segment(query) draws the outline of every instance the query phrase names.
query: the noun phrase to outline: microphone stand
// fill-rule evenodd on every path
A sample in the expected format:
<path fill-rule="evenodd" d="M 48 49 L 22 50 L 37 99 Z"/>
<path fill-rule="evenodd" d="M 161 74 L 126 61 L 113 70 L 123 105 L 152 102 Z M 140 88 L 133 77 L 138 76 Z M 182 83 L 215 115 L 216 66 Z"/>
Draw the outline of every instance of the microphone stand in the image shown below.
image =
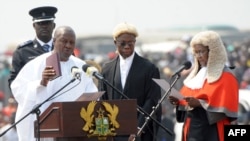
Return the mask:
<path fill-rule="evenodd" d="M 162 97 L 155 107 L 153 107 L 153 109 L 149 116 L 148 117 L 147 116 L 143 125 L 139 130 L 137 134 L 138 135 L 140 135 L 145 127 L 149 121 L 150 117 L 152 120 L 151 116 L 155 114 L 156 111 L 159 107 L 165 98 L 166 97 L 170 94 L 172 88 L 177 81 L 180 77 L 180 74 L 177 74 L 174 81 L 170 86 L 169 88 Z M 167 129 L 166 132 L 167 130 L 169 134 L 173 135 L 173 133 L 170 133 Z"/>
<path fill-rule="evenodd" d="M 40 120 L 39 116 L 40 112 L 39 108 L 45 103 L 47 102 L 61 91 L 71 83 L 75 81 L 77 79 L 75 78 L 72 79 L 66 84 L 61 88 L 49 97 L 41 103 L 34 106 L 34 107 L 30 112 L 25 115 L 20 119 L 16 122 L 11 125 L 10 127 L 0 134 L 0 137 L 7 133 L 10 129 L 17 125 L 17 124 L 23 120 L 28 116 L 31 114 L 35 113 L 37 118 L 37 124 L 36 122 L 37 131 L 36 129 L 37 136 L 37 140 L 40 141 L 40 129 L 39 125 L 40 125 L 39 121 L 40 123 L 39 118 Z"/>
<path fill-rule="evenodd" d="M 147 115 L 148 120 L 150 118 L 160 126 L 167 132 L 171 135 L 173 135 L 173 132 L 168 129 L 162 125 L 162 124 L 152 117 L 153 114 L 150 115 L 139 106 L 137 104 L 137 111 L 141 113 L 143 115 Z M 118 89 L 113 86 L 106 80 L 102 77 L 98 77 L 95 75 L 93 75 L 97 77 L 97 79 L 101 80 L 106 84 L 112 88 L 121 95 L 127 99 L 131 99 L 128 97 L 124 94 Z M 142 132 L 142 128 L 139 129 L 140 133 Z M 141 134 L 136 134 L 139 135 Z"/>

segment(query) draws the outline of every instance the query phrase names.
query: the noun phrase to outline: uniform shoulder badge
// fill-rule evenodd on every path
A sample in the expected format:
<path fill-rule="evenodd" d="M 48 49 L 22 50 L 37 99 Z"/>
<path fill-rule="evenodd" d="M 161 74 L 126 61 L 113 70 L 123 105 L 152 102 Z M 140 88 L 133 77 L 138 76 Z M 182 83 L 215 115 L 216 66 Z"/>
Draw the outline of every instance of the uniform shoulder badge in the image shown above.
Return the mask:
<path fill-rule="evenodd" d="M 18 49 L 22 48 L 29 45 L 33 44 L 33 41 L 32 40 L 28 40 L 28 41 L 22 43 L 18 45 Z"/>

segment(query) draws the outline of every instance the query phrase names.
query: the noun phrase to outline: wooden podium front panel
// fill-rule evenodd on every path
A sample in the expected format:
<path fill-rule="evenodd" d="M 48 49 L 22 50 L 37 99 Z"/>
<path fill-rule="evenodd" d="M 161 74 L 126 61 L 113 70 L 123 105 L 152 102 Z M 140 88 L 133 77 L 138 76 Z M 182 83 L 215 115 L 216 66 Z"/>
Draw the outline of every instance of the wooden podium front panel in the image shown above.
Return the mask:
<path fill-rule="evenodd" d="M 59 102 L 51 104 L 40 117 L 40 137 L 87 137 L 87 132 L 85 132 L 82 128 L 84 127 L 85 123 L 84 119 L 82 119 L 80 115 L 81 110 L 84 106 L 85 110 L 90 102 L 90 101 L 80 101 L 78 102 Z M 120 125 L 120 127 L 116 129 L 117 136 L 121 135 L 125 135 L 136 134 L 137 132 L 137 105 L 136 100 L 112 100 L 108 101 L 104 101 L 109 103 L 112 105 L 116 105 L 119 109 L 119 112 L 116 119 Z M 93 114 L 96 118 L 98 114 L 97 111 L 101 106 L 102 108 L 102 103 L 103 101 L 97 101 Z"/>
<path fill-rule="evenodd" d="M 60 136 L 61 133 L 62 135 L 62 122 L 61 124 L 60 120 L 55 120 L 58 119 L 61 117 L 61 107 L 60 103 L 56 103 L 49 109 L 47 109 L 46 113 L 42 114 L 44 115 L 40 117 L 40 133 L 46 133 L 46 136 L 43 137 L 50 137 L 56 135 L 56 136 Z M 36 121 L 35 124 L 36 126 Z M 36 131 L 36 129 L 34 130 Z M 34 133 L 36 134 L 36 132 Z"/>

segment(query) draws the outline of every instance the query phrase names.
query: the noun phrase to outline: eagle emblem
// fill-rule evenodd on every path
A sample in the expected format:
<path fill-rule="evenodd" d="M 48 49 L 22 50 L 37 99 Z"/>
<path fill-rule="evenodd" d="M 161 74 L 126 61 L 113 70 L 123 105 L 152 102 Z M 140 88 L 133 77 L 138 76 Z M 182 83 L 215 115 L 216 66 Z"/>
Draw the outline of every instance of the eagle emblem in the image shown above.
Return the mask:
<path fill-rule="evenodd" d="M 93 102 L 90 102 L 87 108 L 87 111 L 83 106 L 81 109 L 80 115 L 85 121 L 86 122 L 83 128 L 84 131 L 88 131 L 92 128 L 93 124 L 92 122 L 94 118 L 93 112 L 97 102 L 95 101 L 91 101 Z"/>
<path fill-rule="evenodd" d="M 120 127 L 120 125 L 116 119 L 119 113 L 119 108 L 115 104 L 113 105 L 107 102 L 99 102 L 102 104 L 97 104 L 97 102 L 95 101 L 93 101 L 89 103 L 86 109 L 83 107 L 82 106 L 80 114 L 81 118 L 85 121 L 85 124 L 82 129 L 83 131 L 87 132 L 87 136 L 90 137 L 96 136 L 101 140 L 106 139 L 107 136 L 114 136 L 116 135 L 115 130 Z M 95 109 L 99 109 L 97 110 L 95 112 Z M 97 107 L 97 108 L 94 107 L 98 106 Z"/>

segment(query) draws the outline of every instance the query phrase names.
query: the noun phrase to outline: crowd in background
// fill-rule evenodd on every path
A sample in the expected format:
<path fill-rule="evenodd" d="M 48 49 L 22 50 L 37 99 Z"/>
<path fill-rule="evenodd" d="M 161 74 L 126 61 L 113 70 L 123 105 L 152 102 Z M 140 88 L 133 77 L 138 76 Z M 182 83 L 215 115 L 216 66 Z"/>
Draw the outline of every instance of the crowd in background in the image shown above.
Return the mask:
<path fill-rule="evenodd" d="M 250 89 L 250 39 L 249 41 L 241 42 L 242 43 L 229 44 L 225 43 L 225 45 L 228 55 L 228 62 L 226 65 L 231 68 L 231 69 L 235 74 L 238 80 L 238 83 L 241 89 Z M 149 53 L 144 55 L 150 56 L 148 57 L 148 58 L 156 64 L 157 64 L 160 69 L 162 72 L 162 77 L 168 80 L 175 70 L 186 61 L 193 61 L 190 48 L 189 49 L 189 44 L 191 37 L 189 39 L 187 38 L 180 40 L 185 45 L 181 44 L 180 43 L 180 47 L 177 47 L 174 51 L 164 54 L 154 55 L 158 57 L 151 56 L 151 58 Z M 175 86 L 176 89 L 180 89 L 182 81 L 178 81 L 181 83 L 176 85 Z M 189 72 L 187 71 L 182 74 L 185 78 L 185 73 Z"/>
<path fill-rule="evenodd" d="M 171 77 L 175 70 L 186 61 L 188 60 L 192 62 L 191 53 L 190 46 L 189 48 L 189 43 L 192 37 L 191 36 L 182 38 L 180 40 L 180 46 L 175 48 L 173 51 L 165 53 L 160 52 L 157 54 L 152 54 L 143 52 L 139 54 L 150 60 L 160 68 L 161 74 L 161 78 L 167 80 L 165 81 L 170 82 Z M 228 65 L 232 70 L 235 74 L 238 80 L 238 83 L 241 89 L 246 89 L 250 90 L 250 40 L 246 41 L 239 42 L 230 44 L 225 43 L 225 46 L 228 53 Z M 13 119 L 15 112 L 17 104 L 12 97 L 11 92 L 8 85 L 8 81 L 11 66 L 10 62 L 5 57 L 1 56 L 0 65 L 0 133 L 12 124 L 14 120 Z M 164 107 L 163 118 L 171 119 L 169 120 L 164 119 L 164 121 L 168 121 L 169 124 L 165 126 L 168 126 L 172 131 L 174 126 L 175 118 L 174 110 L 173 112 L 174 107 L 166 101 L 164 101 Z M 175 89 L 179 90 L 182 86 L 182 82 L 185 78 L 185 77 L 189 72 L 189 70 L 184 70 L 181 74 L 180 78 L 174 86 Z M 249 124 L 250 115 L 249 113 L 248 122 Z M 0 141 L 4 140 L 1 137 Z M 103 62 L 97 62 L 101 64 Z M 14 138 L 16 136 L 11 136 Z M 164 92 L 161 93 L 164 94 Z"/>

